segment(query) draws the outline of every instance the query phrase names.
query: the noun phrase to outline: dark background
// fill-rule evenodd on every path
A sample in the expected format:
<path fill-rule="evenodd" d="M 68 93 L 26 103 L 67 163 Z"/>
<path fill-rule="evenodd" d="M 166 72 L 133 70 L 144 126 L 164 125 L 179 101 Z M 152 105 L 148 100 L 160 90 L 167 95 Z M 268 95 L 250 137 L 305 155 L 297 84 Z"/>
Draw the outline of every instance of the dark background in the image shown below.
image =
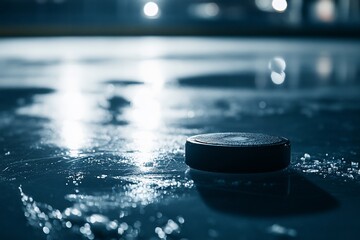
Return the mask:
<path fill-rule="evenodd" d="M 289 35 L 302 36 L 306 35 L 346 37 L 359 36 L 360 14 L 359 0 L 299 0 L 295 1 L 277 0 L 245 0 L 241 1 L 231 0 L 210 1 L 196 0 L 157 0 L 153 2 L 159 6 L 159 14 L 152 18 L 144 15 L 144 5 L 151 1 L 140 0 L 5 0 L 0 0 L 0 34 L 4 36 L 33 35 Z M 281 8 L 285 3 L 286 7 Z"/>

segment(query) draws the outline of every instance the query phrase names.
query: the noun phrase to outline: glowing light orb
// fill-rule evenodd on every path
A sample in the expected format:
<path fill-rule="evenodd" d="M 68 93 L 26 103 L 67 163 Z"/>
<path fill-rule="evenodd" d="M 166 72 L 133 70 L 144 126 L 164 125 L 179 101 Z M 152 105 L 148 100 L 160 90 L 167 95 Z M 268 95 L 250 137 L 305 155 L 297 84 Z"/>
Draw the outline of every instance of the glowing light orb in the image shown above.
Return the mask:
<path fill-rule="evenodd" d="M 159 14 L 159 9 L 158 5 L 154 2 L 148 2 L 144 5 L 143 10 L 143 11 L 146 17 L 152 18 L 156 18 Z"/>
<path fill-rule="evenodd" d="M 288 4 L 287 6 L 287 1 L 285 0 L 273 0 L 272 2 L 272 6 L 275 11 L 280 12 L 284 12 L 287 8 Z"/>

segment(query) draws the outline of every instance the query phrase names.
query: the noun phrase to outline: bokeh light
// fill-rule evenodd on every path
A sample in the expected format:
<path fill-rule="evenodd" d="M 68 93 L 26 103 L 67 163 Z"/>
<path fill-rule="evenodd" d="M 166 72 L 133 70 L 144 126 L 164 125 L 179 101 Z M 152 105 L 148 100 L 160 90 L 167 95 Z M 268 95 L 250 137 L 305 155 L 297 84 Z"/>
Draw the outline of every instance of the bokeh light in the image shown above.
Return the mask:
<path fill-rule="evenodd" d="M 288 5 L 286 0 L 273 0 L 272 2 L 272 6 L 275 11 L 280 12 L 284 12 L 287 8 Z"/>
<path fill-rule="evenodd" d="M 315 5 L 315 10 L 316 16 L 320 21 L 325 22 L 330 22 L 334 21 L 335 17 L 335 14 L 336 10 L 334 2 L 330 0 L 319 0 Z"/>
<path fill-rule="evenodd" d="M 208 2 L 210 3 L 201 3 L 192 5 L 189 10 L 190 10 L 190 13 L 196 17 L 206 19 L 214 18 L 218 16 L 220 12 L 220 8 L 219 8 L 218 4 L 217 4 L 213 2 Z"/>
<path fill-rule="evenodd" d="M 273 11 L 272 2 L 272 0 L 255 0 L 255 3 L 258 8 L 263 11 Z"/>
<path fill-rule="evenodd" d="M 143 11 L 146 17 L 153 18 L 154 18 L 158 17 L 159 13 L 159 8 L 158 4 L 157 4 L 154 2 L 148 2 L 144 5 L 143 10 Z"/>

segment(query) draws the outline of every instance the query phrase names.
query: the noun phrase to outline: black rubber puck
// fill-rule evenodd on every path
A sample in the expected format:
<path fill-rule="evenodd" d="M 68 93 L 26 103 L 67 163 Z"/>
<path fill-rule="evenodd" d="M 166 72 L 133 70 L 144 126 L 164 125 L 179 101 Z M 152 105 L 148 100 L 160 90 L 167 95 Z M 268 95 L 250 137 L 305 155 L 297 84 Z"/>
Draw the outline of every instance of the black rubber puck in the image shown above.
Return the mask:
<path fill-rule="evenodd" d="M 187 139 L 185 147 L 185 161 L 188 166 L 195 169 L 214 172 L 243 173 L 255 173 L 275 171 L 286 168 L 290 162 L 290 141 L 285 138 L 256 133 L 237 133 L 231 132 L 229 133 L 216 133 L 199 135 L 193 136 Z"/>

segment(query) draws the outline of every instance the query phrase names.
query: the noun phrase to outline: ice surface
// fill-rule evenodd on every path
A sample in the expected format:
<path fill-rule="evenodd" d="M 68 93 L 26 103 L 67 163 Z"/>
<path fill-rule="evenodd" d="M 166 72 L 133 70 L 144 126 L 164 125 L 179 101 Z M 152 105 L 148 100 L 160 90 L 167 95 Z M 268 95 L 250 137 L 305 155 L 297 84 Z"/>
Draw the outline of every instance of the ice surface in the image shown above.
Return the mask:
<path fill-rule="evenodd" d="M 0 176 L 2 213 L 0 219 L 0 239 L 72 239 L 76 238 L 175 239 L 268 239 L 297 236 L 306 239 L 352 239 L 359 228 L 359 162 L 360 144 L 359 47 L 356 42 L 328 42 L 240 39 L 167 38 L 40 39 L 10 39 L 0 41 Z M 256 132 L 288 137 L 292 143 L 292 164 L 290 170 L 295 172 L 253 177 L 245 176 L 216 176 L 187 174 L 184 159 L 184 143 L 189 136 L 212 132 Z M 271 72 L 286 71 L 286 79 L 279 84 L 271 80 Z M 334 68 L 324 72 L 324 61 Z M 274 59 L 269 74 L 268 59 Z M 283 62 L 273 57 L 282 56 Z M 155 53 L 147 50 L 158 49 Z"/>

